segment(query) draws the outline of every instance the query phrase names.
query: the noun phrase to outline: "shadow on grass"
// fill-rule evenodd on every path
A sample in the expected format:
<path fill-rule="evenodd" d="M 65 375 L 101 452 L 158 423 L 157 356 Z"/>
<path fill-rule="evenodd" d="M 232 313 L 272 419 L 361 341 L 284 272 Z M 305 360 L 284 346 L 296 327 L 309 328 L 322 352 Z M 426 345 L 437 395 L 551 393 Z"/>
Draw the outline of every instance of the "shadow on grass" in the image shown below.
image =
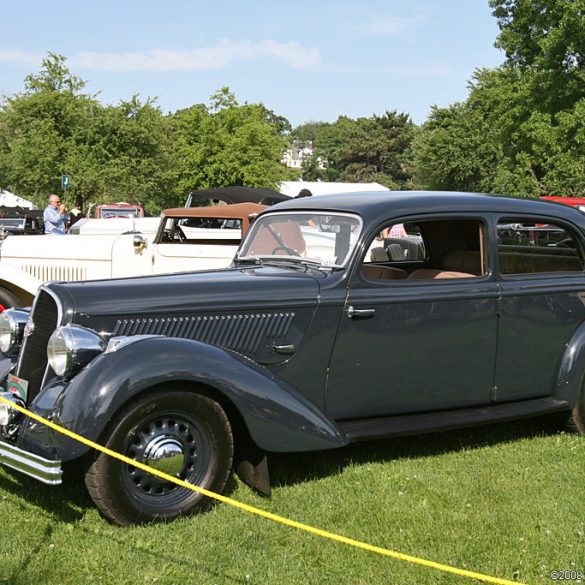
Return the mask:
<path fill-rule="evenodd" d="M 19 498 L 13 505 L 20 507 L 24 511 L 36 506 L 42 509 L 58 522 L 71 523 L 78 521 L 86 514 L 87 510 L 96 508 L 85 487 L 84 478 L 85 469 L 82 462 L 64 465 L 63 484 L 55 486 L 45 485 L 38 481 L 2 465 L 0 476 L 0 489 Z M 237 483 L 231 476 L 223 492 L 227 497 L 236 489 Z"/>
<path fill-rule="evenodd" d="M 8 493 L 18 496 L 19 499 L 12 504 L 30 512 L 31 507 L 37 506 L 46 512 L 57 521 L 68 523 L 74 522 L 82 518 L 86 509 L 93 505 L 85 489 L 82 476 L 75 470 L 65 469 L 63 485 L 53 486 L 45 485 L 31 478 L 9 468 L 3 467 L 3 472 L 0 476 L 0 489 Z M 21 499 L 26 502 L 18 501 Z"/>
<path fill-rule="evenodd" d="M 389 461 L 395 459 L 415 459 L 463 450 L 479 449 L 487 446 L 511 442 L 530 437 L 554 435 L 562 428 L 562 422 L 557 415 L 526 420 L 445 432 L 358 443 L 337 450 L 291 454 L 272 454 L 269 459 L 271 481 L 273 488 L 292 485 L 337 474 L 346 467 L 350 465 Z M 59 486 L 46 486 L 33 479 L 5 468 L 0 476 L 0 489 L 24 499 L 25 503 L 17 500 L 16 505 L 28 510 L 33 506 L 39 506 L 57 521 L 71 523 L 81 519 L 94 505 L 85 488 L 82 465 L 70 465 L 64 469 L 64 483 Z M 228 496 L 233 493 L 237 485 L 232 477 L 223 493 Z"/>
<path fill-rule="evenodd" d="M 273 488 L 292 485 L 337 474 L 349 465 L 382 462 L 398 459 L 416 459 L 464 450 L 479 449 L 497 444 L 512 443 L 521 439 L 558 434 L 566 421 L 566 416 L 550 415 L 523 420 L 449 431 L 356 443 L 340 449 L 319 452 L 299 453 L 280 453 L 271 455 L 269 461 L 271 482 Z"/>

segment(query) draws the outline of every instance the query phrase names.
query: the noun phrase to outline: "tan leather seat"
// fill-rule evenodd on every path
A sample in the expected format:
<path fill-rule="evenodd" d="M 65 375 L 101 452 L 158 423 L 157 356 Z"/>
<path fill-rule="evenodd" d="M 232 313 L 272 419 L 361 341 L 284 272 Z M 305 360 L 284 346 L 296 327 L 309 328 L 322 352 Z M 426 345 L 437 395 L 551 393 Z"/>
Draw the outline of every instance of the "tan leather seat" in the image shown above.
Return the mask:
<path fill-rule="evenodd" d="M 400 269 L 392 267 L 373 264 L 363 264 L 361 270 L 363 275 L 367 278 L 373 280 L 401 280 L 407 278 L 407 272 Z"/>
<path fill-rule="evenodd" d="M 418 280 L 419 279 L 440 279 L 463 278 L 475 278 L 477 275 L 462 272 L 431 269 L 417 269 L 408 276 L 408 279 Z"/>

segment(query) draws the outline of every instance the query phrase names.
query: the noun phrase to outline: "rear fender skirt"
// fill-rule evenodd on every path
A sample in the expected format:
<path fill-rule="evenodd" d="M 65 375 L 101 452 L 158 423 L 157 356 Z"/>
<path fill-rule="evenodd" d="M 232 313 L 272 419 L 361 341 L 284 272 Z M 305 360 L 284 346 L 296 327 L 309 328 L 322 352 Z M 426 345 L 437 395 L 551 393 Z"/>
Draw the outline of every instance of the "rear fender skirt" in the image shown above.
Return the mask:
<path fill-rule="evenodd" d="M 50 418 L 77 433 L 96 442 L 116 412 L 132 398 L 154 386 L 177 382 L 202 384 L 213 388 L 231 402 L 239 412 L 255 444 L 264 451 L 286 452 L 320 450 L 339 447 L 348 443 L 348 437 L 312 403 L 295 389 L 276 377 L 266 368 L 236 353 L 196 341 L 158 336 L 144 338 L 100 355 L 69 382 L 56 381 L 42 390 L 31 405 L 32 409 L 42 416 L 56 414 Z M 35 452 L 53 451 L 44 456 L 57 456 L 64 461 L 81 456 L 88 448 L 58 433 L 50 433 L 39 424 L 29 424 L 19 438 L 19 445 Z"/>

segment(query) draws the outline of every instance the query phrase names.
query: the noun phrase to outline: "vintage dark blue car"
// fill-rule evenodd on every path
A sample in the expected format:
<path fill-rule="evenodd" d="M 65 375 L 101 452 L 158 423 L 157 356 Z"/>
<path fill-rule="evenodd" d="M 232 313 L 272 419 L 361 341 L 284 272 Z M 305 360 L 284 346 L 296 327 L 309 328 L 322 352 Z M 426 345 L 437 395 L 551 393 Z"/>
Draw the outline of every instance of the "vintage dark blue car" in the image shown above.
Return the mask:
<path fill-rule="evenodd" d="M 229 269 L 161 276 L 72 283 L 48 283 L 41 288 L 31 310 L 11 309 L 0 316 L 2 396 L 63 426 L 155 468 L 221 493 L 232 470 L 261 493 L 270 494 L 267 454 L 330 449 L 361 440 L 441 430 L 553 413 L 566 414 L 566 420 L 583 432 L 585 419 L 585 215 L 570 207 L 548 202 L 463 193 L 385 192 L 350 194 L 298 199 L 269 208 L 256 219 Z M 65 463 L 85 459 L 87 489 L 103 515 L 120 524 L 165 520 L 210 507 L 210 500 L 90 449 L 19 414 L 4 404 L 0 408 L 0 462 L 49 484 L 60 482 Z"/>

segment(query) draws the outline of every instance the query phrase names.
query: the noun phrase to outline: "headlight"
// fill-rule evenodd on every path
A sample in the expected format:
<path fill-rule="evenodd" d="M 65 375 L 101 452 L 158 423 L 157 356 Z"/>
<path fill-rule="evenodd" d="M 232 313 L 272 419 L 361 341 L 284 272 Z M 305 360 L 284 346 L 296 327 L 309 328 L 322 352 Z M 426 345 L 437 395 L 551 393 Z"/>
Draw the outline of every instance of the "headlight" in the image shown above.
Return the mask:
<path fill-rule="evenodd" d="M 16 309 L 8 309 L 0 313 L 0 352 L 7 353 L 14 349 L 21 341 L 24 327 L 29 317 L 29 312 Z"/>
<path fill-rule="evenodd" d="M 49 364 L 56 374 L 60 376 L 65 376 L 74 374 L 98 355 L 104 351 L 106 344 L 102 337 L 92 330 L 78 326 L 63 326 L 56 329 L 50 337 L 47 348 L 47 356 Z"/>

